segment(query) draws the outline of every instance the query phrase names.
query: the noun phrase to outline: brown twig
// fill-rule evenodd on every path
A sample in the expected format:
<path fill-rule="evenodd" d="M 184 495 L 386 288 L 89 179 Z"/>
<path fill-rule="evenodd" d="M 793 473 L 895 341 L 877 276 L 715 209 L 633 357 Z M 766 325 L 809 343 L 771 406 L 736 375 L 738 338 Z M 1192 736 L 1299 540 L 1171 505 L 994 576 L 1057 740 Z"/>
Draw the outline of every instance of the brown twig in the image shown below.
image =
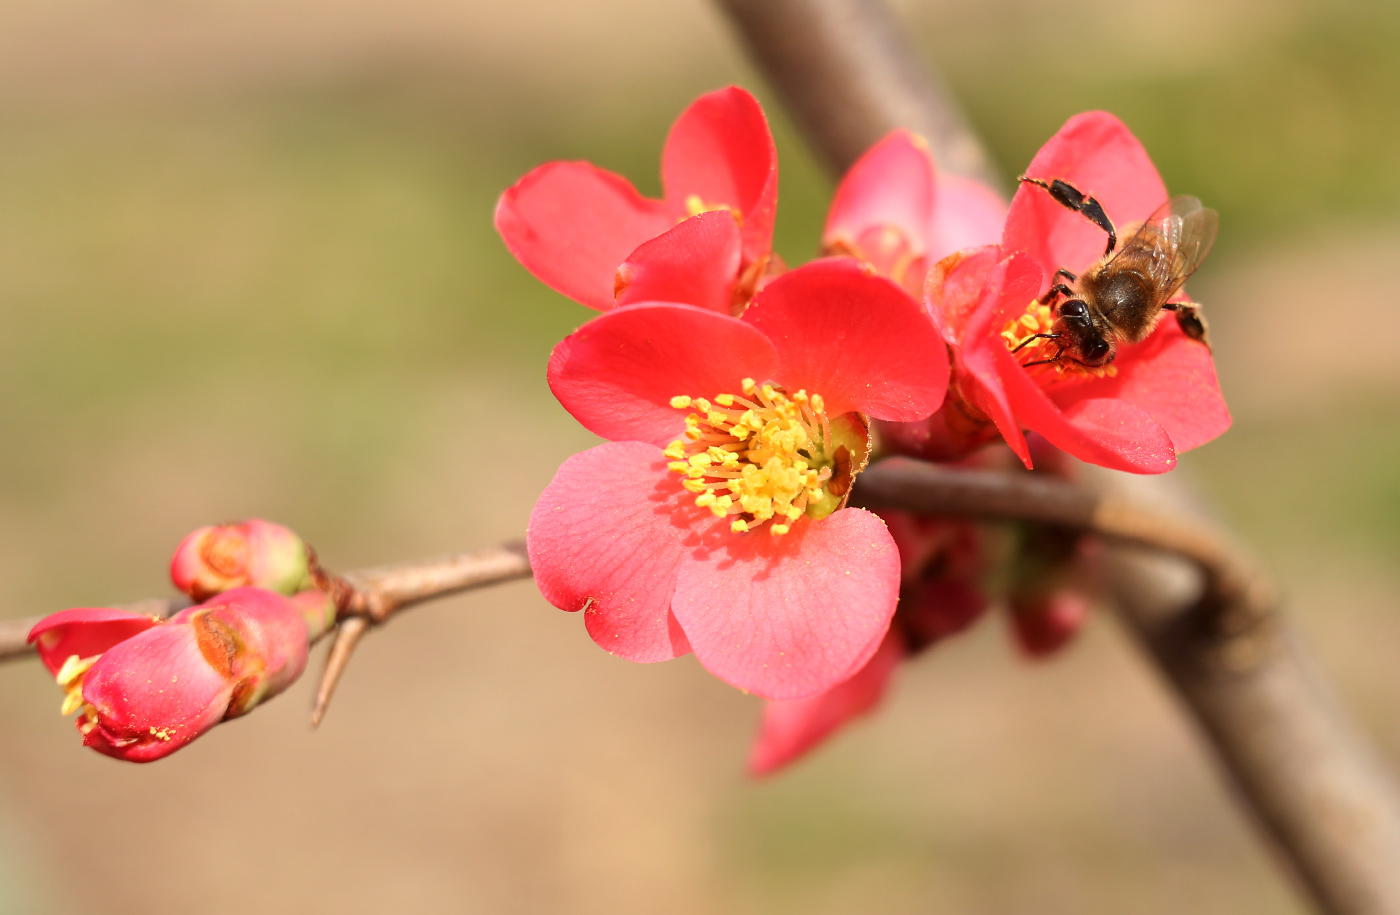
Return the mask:
<path fill-rule="evenodd" d="M 1108 551 L 1111 590 L 1127 628 L 1140 640 L 1197 723 L 1241 799 L 1319 909 L 1334 915 L 1400 915 L 1400 801 L 1389 776 L 1322 686 L 1296 636 L 1279 616 L 1268 588 L 1208 528 L 1126 509 L 1118 496 L 1123 476 L 1105 472 L 1097 477 L 1102 494 L 1037 488 L 1040 498 L 1015 502 L 1014 488 L 1042 485 L 1029 480 L 991 482 L 979 497 L 1009 516 L 1041 509 L 1079 526 L 1100 528 L 1121 545 Z M 941 170 L 985 180 L 994 172 L 947 91 L 923 67 L 881 0 L 717 0 L 820 154 L 839 172 L 892 127 L 905 126 L 925 135 Z M 948 471 L 930 467 L 919 472 L 891 464 L 868 469 L 861 482 L 862 498 L 879 502 L 882 483 L 894 495 L 950 511 L 968 492 L 948 487 Z M 1206 572 L 1204 590 L 1178 558 L 1143 555 L 1130 547 L 1157 539 Z M 1172 506 L 1174 519 L 1184 500 L 1168 480 L 1146 479 L 1137 484 Z"/>
<path fill-rule="evenodd" d="M 384 623 L 397 612 L 415 604 L 498 583 L 530 577 L 531 571 L 523 542 L 513 541 L 485 549 L 361 570 L 340 577 L 327 575 L 323 584 L 336 595 L 341 617 L 316 695 L 312 723 L 317 726 L 323 718 L 337 684 L 359 640 L 371 626 Z M 26 636 L 41 616 L 0 622 L 0 661 L 34 654 Z M 121 608 L 165 617 L 190 604 L 185 598 L 145 600 Z"/>
<path fill-rule="evenodd" d="M 382 624 L 399 611 L 415 604 L 498 583 L 529 577 L 531 572 L 525 545 L 522 541 L 510 541 L 488 549 L 356 571 L 330 581 L 331 590 L 335 593 L 342 620 L 338 625 L 316 693 L 311 722 L 313 727 L 319 726 L 328 708 L 329 703 L 358 643 L 371 626 Z"/>

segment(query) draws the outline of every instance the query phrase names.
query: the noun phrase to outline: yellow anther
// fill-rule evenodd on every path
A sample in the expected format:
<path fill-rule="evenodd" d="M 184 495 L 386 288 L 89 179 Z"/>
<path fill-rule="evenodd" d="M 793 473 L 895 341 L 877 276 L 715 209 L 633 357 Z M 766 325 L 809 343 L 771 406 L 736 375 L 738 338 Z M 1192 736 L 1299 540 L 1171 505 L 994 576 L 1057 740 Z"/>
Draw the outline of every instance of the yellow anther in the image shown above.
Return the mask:
<path fill-rule="evenodd" d="M 813 502 L 825 498 L 824 481 L 831 477 L 831 439 L 822 398 L 803 389 L 789 395 L 771 382 L 760 384 L 750 377 L 741 383 L 747 399 L 741 403 L 733 393 L 718 393 L 712 402 L 701 396 L 679 395 L 670 401 L 678 410 L 695 410 L 685 416 L 683 438 L 667 447 L 668 469 L 680 475 L 682 488 L 695 495 L 695 504 L 719 517 L 741 515 L 730 519 L 730 530 L 743 533 L 768 522 L 774 535 L 786 534 Z"/>
<path fill-rule="evenodd" d="M 80 690 L 73 690 L 66 693 L 61 706 L 61 715 L 66 716 L 76 711 L 85 704 L 84 699 Z"/>
<path fill-rule="evenodd" d="M 779 523 L 770 524 L 770 531 L 773 536 L 777 536 L 786 535 L 790 530 L 790 525 Z"/>
<path fill-rule="evenodd" d="M 55 677 L 58 684 L 65 687 L 86 673 L 101 655 L 96 655 L 83 659 L 75 654 L 66 658 Z"/>

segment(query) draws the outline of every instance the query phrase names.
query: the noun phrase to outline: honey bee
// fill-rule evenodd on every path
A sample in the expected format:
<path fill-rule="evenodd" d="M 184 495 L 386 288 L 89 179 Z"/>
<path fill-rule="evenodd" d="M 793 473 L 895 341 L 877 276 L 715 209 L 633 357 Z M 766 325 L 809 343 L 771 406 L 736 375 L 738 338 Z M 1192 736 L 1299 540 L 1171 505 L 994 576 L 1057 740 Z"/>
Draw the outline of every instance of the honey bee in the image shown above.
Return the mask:
<path fill-rule="evenodd" d="M 1051 339 L 1058 347 L 1054 357 L 1025 364 L 1030 366 L 1067 361 L 1091 368 L 1106 366 L 1114 360 L 1118 343 L 1139 343 L 1153 331 L 1163 311 L 1173 311 L 1181 328 L 1189 337 L 1209 346 L 1207 327 L 1196 303 L 1168 301 L 1207 256 L 1217 235 L 1218 215 L 1193 196 L 1175 196 L 1159 207 L 1119 246 L 1116 229 L 1099 202 L 1061 179 L 1044 180 L 1022 176 L 1017 180 L 1044 188 L 1057 203 L 1084 216 L 1108 234 L 1104 256 L 1077 276 L 1063 267 L 1056 271 L 1051 289 L 1039 301 L 1044 306 L 1056 301 L 1051 332 L 1033 335 L 1016 347 L 1017 351 L 1036 339 Z"/>

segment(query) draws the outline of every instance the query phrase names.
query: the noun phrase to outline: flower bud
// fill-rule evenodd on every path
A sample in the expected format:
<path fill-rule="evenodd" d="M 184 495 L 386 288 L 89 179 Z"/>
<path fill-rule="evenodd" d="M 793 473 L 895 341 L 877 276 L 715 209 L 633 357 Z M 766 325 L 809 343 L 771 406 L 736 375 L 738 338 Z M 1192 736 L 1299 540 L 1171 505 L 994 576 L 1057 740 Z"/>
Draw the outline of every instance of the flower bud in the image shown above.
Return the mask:
<path fill-rule="evenodd" d="M 327 595 L 312 591 L 291 598 L 258 588 L 235 588 L 163 620 L 115 609 L 74 609 L 41 620 L 28 635 L 46 666 L 66 692 L 62 713 L 80 712 L 76 723 L 86 745 L 108 756 L 136 762 L 154 761 L 179 749 L 221 721 L 242 715 L 294 682 L 306 666 L 310 643 L 324 631 L 335 613 Z"/>
<path fill-rule="evenodd" d="M 1013 635 L 1017 644 L 1028 657 L 1036 658 L 1048 657 L 1063 648 L 1082 628 L 1088 617 L 1088 603 L 1084 595 L 1076 591 L 1057 591 L 1047 597 L 1021 602 L 1013 599 L 1010 613 Z"/>
<path fill-rule="evenodd" d="M 242 523 L 204 527 L 189 534 L 178 547 L 171 564 L 171 576 L 176 587 L 198 602 L 233 588 L 244 587 L 262 588 L 289 595 L 314 587 L 311 576 L 311 552 L 305 543 L 290 529 L 259 519 L 251 519 Z"/>

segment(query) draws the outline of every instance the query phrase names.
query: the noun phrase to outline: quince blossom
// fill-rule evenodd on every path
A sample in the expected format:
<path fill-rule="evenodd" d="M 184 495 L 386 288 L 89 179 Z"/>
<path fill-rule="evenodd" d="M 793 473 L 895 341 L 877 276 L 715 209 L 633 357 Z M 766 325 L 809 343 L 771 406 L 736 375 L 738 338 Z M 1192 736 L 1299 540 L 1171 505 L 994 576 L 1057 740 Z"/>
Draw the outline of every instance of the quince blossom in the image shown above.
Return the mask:
<path fill-rule="evenodd" d="M 645 198 L 624 178 L 585 162 L 551 162 L 534 169 L 501 195 L 494 222 L 508 249 L 532 274 L 555 290 L 598 311 L 637 301 L 673 301 L 730 313 L 749 301 L 770 266 L 778 180 L 776 151 L 764 114 L 755 98 L 740 87 L 730 87 L 702 95 L 681 114 L 669 133 L 662 155 L 663 200 Z"/>
<path fill-rule="evenodd" d="M 582 612 L 591 637 L 608 650 L 632 661 L 661 661 L 693 651 L 707 670 L 734 685 L 768 698 L 798 698 L 822 692 L 860 670 L 878 650 L 895 609 L 900 579 L 897 546 L 877 515 L 844 506 L 853 480 L 869 458 L 868 417 L 912 421 L 938 409 L 947 384 L 947 364 L 932 322 L 903 290 L 845 258 L 814 262 L 772 281 L 738 318 L 677 303 L 640 303 L 603 314 L 560 343 L 550 359 L 549 382 L 558 399 L 585 427 L 611 441 L 569 458 L 543 493 L 531 516 L 528 538 L 530 560 L 543 596 L 560 609 Z"/>
<path fill-rule="evenodd" d="M 924 279 L 930 266 L 951 253 L 967 247 L 995 242 L 1000 238 L 1008 206 L 997 192 L 978 182 L 952 174 L 938 175 L 930 150 L 922 137 L 899 128 L 874 145 L 847 171 L 834 194 L 823 236 L 823 250 L 830 255 L 849 255 L 866 262 L 918 298 L 922 296 Z"/>
<path fill-rule="evenodd" d="M 926 279 L 925 302 L 954 356 L 949 403 L 925 422 L 901 427 L 881 426 L 892 449 L 940 461 L 962 457 L 995 436 L 993 426 L 1028 467 L 1033 463 L 1023 430 L 1035 431 L 1058 448 L 1083 461 L 1125 471 L 1157 474 L 1175 467 L 1177 453 L 1205 444 L 1231 425 L 1208 346 L 1185 335 L 1176 320 L 1163 319 L 1142 343 L 1119 346 L 1117 358 L 1103 369 L 1086 370 L 1064 363 L 1027 367 L 1028 356 L 1011 352 L 1032 333 L 1048 330 L 1053 315 L 1037 302 L 1058 267 L 1080 272 L 1103 255 L 1103 233 L 1079 215 L 1059 205 L 1039 188 L 1023 185 L 1012 200 L 1001 244 L 959 252 L 935 265 Z M 1063 179 L 1095 196 L 1118 227 L 1145 219 L 1168 197 L 1164 184 L 1140 143 L 1119 120 L 1101 111 L 1076 115 L 1040 150 L 1026 171 L 1030 177 Z"/>

